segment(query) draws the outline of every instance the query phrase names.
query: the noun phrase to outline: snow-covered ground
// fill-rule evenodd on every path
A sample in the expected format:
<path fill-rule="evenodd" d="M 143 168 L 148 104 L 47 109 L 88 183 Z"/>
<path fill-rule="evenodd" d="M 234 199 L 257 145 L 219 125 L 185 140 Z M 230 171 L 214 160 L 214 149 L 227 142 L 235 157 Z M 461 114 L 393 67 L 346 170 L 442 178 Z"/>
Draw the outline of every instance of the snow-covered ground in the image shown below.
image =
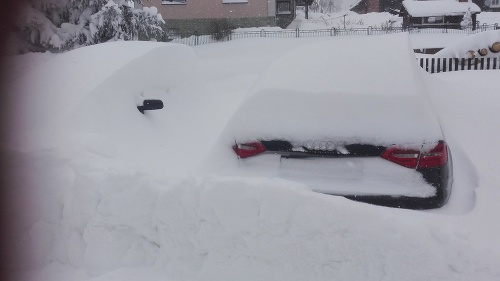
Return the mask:
<path fill-rule="evenodd" d="M 401 17 L 386 12 L 378 13 L 359 14 L 349 11 L 325 14 L 321 13 L 309 13 L 309 19 L 305 20 L 305 13 L 301 10 L 297 10 L 297 17 L 288 28 L 296 28 L 310 30 L 336 28 L 341 29 L 345 28 L 349 29 L 364 28 L 386 28 L 391 26 L 400 27 L 403 21 Z M 450 45 L 456 44 L 468 36 L 467 33 L 462 32 L 458 33 L 452 31 L 444 31 L 434 30 L 431 32 L 428 30 L 424 30 L 420 33 L 416 32 L 411 34 L 410 38 L 414 49 L 443 48 Z M 477 21 L 482 25 L 484 24 L 489 25 L 500 24 L 500 12 L 482 12 L 477 17 Z"/>
<path fill-rule="evenodd" d="M 9 221 L 2 222 L 13 230 L 5 242 L 19 254 L 7 262 L 14 280 L 291 280 L 500 280 L 500 203 L 500 179 L 497 161 L 500 157 L 498 122 L 500 118 L 499 71 L 466 71 L 433 75 L 424 74 L 426 86 L 453 155 L 454 185 L 449 203 L 441 209 L 430 211 L 412 211 L 373 206 L 312 192 L 302 184 L 271 178 L 208 175 L 202 172 L 210 162 L 210 152 L 234 111 L 264 71 L 284 54 L 312 42 L 338 40 L 334 38 L 281 39 L 253 38 L 193 47 L 157 43 L 119 42 L 83 48 L 61 55 L 28 54 L 10 59 L 12 85 L 8 134 L 2 137 L 2 151 L 11 162 L 5 169 L 12 183 L 4 188 L 9 194 Z M 162 98 L 165 103 L 163 110 L 142 115 L 134 108 L 140 100 L 149 97 Z M 300 71 L 290 63 L 290 72 Z M 385 40 L 381 35 L 372 40 Z"/>
<path fill-rule="evenodd" d="M 401 26 L 403 19 L 397 15 L 394 15 L 387 12 L 362 14 L 358 14 L 352 11 L 348 11 L 324 14 L 325 13 L 319 13 L 309 12 L 309 19 L 305 20 L 305 12 L 298 8 L 295 23 L 291 28 L 310 29 L 341 28 L 369 28 L 367 27 L 378 28 L 391 24 L 396 27 Z M 477 15 L 477 20 L 481 26 L 484 24 L 489 25 L 500 24 L 500 12 L 483 12 Z"/>
<path fill-rule="evenodd" d="M 304 10 L 298 9 L 296 18 L 289 28 L 311 29 L 345 28 L 367 28 L 370 26 L 374 28 L 379 27 L 391 21 L 393 22 L 394 26 L 400 26 L 402 23 L 402 18 L 399 17 L 386 12 L 380 13 L 357 14 L 357 13 L 351 11 L 323 14 L 325 13 L 319 13 L 309 12 L 309 19 L 305 20 L 305 15 Z"/>
<path fill-rule="evenodd" d="M 496 30 L 492 31 L 487 31 L 472 35 L 468 36 L 455 44 L 450 45 L 435 54 L 436 57 L 449 58 L 467 58 L 471 57 L 471 50 L 473 53 L 474 57 L 483 58 L 498 58 L 500 54 L 491 50 L 492 47 L 497 41 L 500 45 L 500 30 Z M 485 52 L 482 56 L 478 52 L 478 50 L 483 50 Z"/>

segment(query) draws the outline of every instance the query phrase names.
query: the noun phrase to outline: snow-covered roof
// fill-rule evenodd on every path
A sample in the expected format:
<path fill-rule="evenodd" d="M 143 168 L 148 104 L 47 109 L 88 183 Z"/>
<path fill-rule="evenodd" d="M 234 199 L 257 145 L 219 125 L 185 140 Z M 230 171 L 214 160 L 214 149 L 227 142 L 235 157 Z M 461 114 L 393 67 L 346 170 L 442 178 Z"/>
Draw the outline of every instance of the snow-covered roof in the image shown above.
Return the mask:
<path fill-rule="evenodd" d="M 339 7 L 340 5 L 340 11 L 349 11 L 353 8 L 357 6 L 363 0 L 343 0 L 345 1 L 340 1 Z"/>
<path fill-rule="evenodd" d="M 418 1 L 406 0 L 402 2 L 404 7 L 410 15 L 414 17 L 437 16 L 443 16 L 464 15 L 466 11 L 470 8 L 472 13 L 480 13 L 481 9 L 475 4 L 471 2 L 459 2 L 455 0 L 447 0 L 425 1 Z"/>

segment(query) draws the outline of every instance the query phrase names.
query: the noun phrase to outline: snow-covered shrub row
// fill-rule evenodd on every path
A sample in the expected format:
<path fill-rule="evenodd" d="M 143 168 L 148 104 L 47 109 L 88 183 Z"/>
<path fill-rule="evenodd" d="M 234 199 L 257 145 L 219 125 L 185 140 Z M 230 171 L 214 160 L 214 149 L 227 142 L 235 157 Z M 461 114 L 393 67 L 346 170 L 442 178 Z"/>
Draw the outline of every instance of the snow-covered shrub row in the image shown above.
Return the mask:
<path fill-rule="evenodd" d="M 89 0 L 85 1 L 73 0 L 58 1 L 52 0 L 37 1 L 33 0 L 25 0 L 28 2 L 24 7 L 23 11 L 15 24 L 25 42 L 20 46 L 16 47 L 16 52 L 21 53 L 34 50 L 67 50 L 83 46 L 104 42 L 122 40 L 138 40 L 139 36 L 146 38 L 155 38 L 163 34 L 160 24 L 164 22 L 156 8 L 143 7 L 143 9 L 134 9 L 134 2 L 140 3 L 140 0 Z"/>

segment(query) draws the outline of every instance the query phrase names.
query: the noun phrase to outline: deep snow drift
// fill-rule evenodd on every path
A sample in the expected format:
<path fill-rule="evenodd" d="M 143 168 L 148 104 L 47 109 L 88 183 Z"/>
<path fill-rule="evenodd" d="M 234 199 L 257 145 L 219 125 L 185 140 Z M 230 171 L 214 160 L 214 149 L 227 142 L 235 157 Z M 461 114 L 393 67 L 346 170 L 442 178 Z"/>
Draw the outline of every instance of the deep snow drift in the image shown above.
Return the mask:
<path fill-rule="evenodd" d="M 500 157 L 498 125 L 498 73 L 493 71 L 468 71 L 424 76 L 454 157 L 455 181 L 449 204 L 440 210 L 422 212 L 378 207 L 312 192 L 304 185 L 270 178 L 248 177 L 224 177 L 201 173 L 211 162 L 207 156 L 235 109 L 264 70 L 285 52 L 319 39 L 285 39 L 255 38 L 189 48 L 184 46 L 153 43 L 113 43 L 79 49 L 49 60 L 12 83 L 13 118 L 8 138 L 2 139 L 2 149 L 12 162 L 7 168 L 13 184 L 4 188 L 10 191 L 12 236 L 8 241 L 21 255 L 8 262 L 14 280 L 333 280 L 494 280 L 500 277 L 499 207 L 500 189 L 496 160 Z M 161 97 L 166 105 L 164 110 L 140 114 L 135 107 L 142 97 Z M 300 71 L 291 62 L 290 71 Z M 385 40 L 382 35 L 371 40 Z"/>

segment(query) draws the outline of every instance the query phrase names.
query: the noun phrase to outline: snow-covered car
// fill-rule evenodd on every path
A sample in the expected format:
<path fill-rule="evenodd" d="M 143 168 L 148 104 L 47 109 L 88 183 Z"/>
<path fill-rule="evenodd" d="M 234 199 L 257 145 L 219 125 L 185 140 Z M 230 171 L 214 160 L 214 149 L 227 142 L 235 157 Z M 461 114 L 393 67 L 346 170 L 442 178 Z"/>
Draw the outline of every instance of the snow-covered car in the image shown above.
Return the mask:
<path fill-rule="evenodd" d="M 224 143 L 226 150 L 236 153 L 238 164 L 230 173 L 280 178 L 303 183 L 317 192 L 339 195 L 352 199 L 393 207 L 423 209 L 440 207 L 446 203 L 450 193 L 452 180 L 452 167 L 450 151 L 445 140 L 438 120 L 427 100 L 426 88 L 422 75 L 427 75 L 416 64 L 407 35 L 402 34 L 369 38 L 326 40 L 301 47 L 278 58 L 264 73 L 252 92 L 242 103 L 229 123 L 224 134 Z"/>

